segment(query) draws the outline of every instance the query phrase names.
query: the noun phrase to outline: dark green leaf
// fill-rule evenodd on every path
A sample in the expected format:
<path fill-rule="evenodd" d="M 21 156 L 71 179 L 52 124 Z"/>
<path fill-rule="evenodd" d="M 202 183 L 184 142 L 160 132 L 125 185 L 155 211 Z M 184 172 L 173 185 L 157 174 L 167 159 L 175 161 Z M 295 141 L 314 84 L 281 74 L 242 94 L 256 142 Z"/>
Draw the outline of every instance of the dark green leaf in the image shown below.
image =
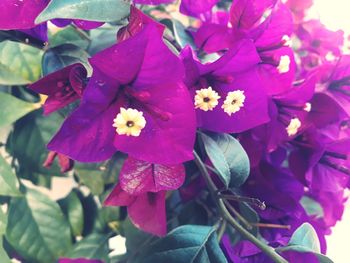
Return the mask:
<path fill-rule="evenodd" d="M 11 95 L 6 93 L 0 92 L 0 103 L 1 107 L 0 116 L 0 127 L 10 125 L 17 120 L 32 111 L 39 108 L 38 104 L 29 103 L 19 99 Z"/>
<path fill-rule="evenodd" d="M 227 188 L 229 186 L 231 178 L 230 169 L 223 153 L 218 144 L 209 136 L 203 133 L 201 135 L 204 145 L 205 149 L 210 160 L 214 166 L 217 170 L 220 177 L 220 178 Z"/>
<path fill-rule="evenodd" d="M 237 187 L 241 185 L 245 182 L 249 175 L 250 169 L 249 159 L 246 153 L 243 148 L 237 140 L 233 137 L 228 134 L 213 134 L 207 135 L 201 132 L 202 139 L 204 143 L 204 146 L 209 158 L 214 166 L 217 170 L 220 177 L 226 186 Z"/>
<path fill-rule="evenodd" d="M 182 209 L 178 217 L 178 222 L 179 220 L 180 225 L 191 224 L 206 225 L 208 222 L 209 217 L 208 212 L 202 205 L 195 201 L 190 201 L 192 202 L 187 203 Z"/>
<path fill-rule="evenodd" d="M 41 49 L 45 47 L 45 42 L 34 37 L 17 30 L 1 30 L 0 33 L 0 42 L 3 41 L 8 40 L 22 43 L 30 45 L 37 48 Z"/>
<path fill-rule="evenodd" d="M 71 247 L 71 234 L 69 224 L 57 203 L 53 201 L 47 196 L 33 189 L 27 189 L 26 197 L 18 198 L 13 198 L 10 202 L 6 237 L 10 244 L 14 247 L 16 251 L 27 259 L 40 263 L 53 262 L 58 258 L 66 253 Z"/>
<path fill-rule="evenodd" d="M 157 238 L 153 236 L 136 228 L 130 220 L 131 219 L 126 219 L 128 220 L 123 221 L 121 225 L 121 231 L 122 235 L 126 238 L 126 246 L 128 253 L 134 254 L 139 252 L 142 251 L 145 246 L 146 245 L 151 241 Z"/>
<path fill-rule="evenodd" d="M 0 195 L 7 196 L 20 196 L 21 194 L 19 190 L 18 189 L 18 183 L 16 175 L 13 172 L 10 166 L 2 156 L 0 154 Z"/>
<path fill-rule="evenodd" d="M 24 44 L 10 41 L 5 41 L 0 43 L 0 85 L 22 85 L 34 82 L 40 77 L 41 71 L 41 63 L 42 51 L 40 50 Z"/>
<path fill-rule="evenodd" d="M 79 63 L 83 64 L 90 74 L 91 72 L 91 67 L 88 62 L 89 55 L 81 48 L 71 44 L 65 44 L 53 48 L 46 51 L 43 57 L 42 66 L 44 75 L 54 72 L 72 64 Z"/>
<path fill-rule="evenodd" d="M 95 259 L 99 259 L 104 260 L 105 263 L 109 263 L 108 255 L 109 251 L 108 242 L 109 236 L 100 234 L 92 234 L 79 241 L 73 248 L 66 256 L 66 257 L 71 258 L 78 258 Z"/>
<path fill-rule="evenodd" d="M 219 263 L 227 261 L 218 243 L 215 228 L 207 226 L 190 225 L 186 225 L 177 228 L 169 233 L 166 237 L 155 242 L 146 249 L 138 258 L 136 262 L 141 263 L 168 262 L 166 263 L 179 263 L 186 262 L 193 263 L 212 262 Z"/>
<path fill-rule="evenodd" d="M 75 191 L 72 191 L 67 197 L 63 199 L 59 202 L 64 212 L 67 216 L 74 236 L 81 236 L 83 231 L 84 223 L 84 216 L 82 204 Z"/>
<path fill-rule="evenodd" d="M 80 181 L 90 189 L 92 194 L 97 195 L 102 194 L 104 189 L 104 183 L 102 173 L 102 171 L 76 168 L 75 170 L 80 179 Z"/>
<path fill-rule="evenodd" d="M 44 168 L 42 165 L 46 158 L 48 151 L 46 145 L 53 135 L 58 129 L 63 120 L 63 118 L 57 113 L 50 114 L 49 116 L 43 117 L 41 112 L 33 112 L 15 123 L 14 130 L 10 135 L 7 142 L 6 149 L 18 162 L 18 169 L 17 174 L 19 177 L 31 180 L 33 183 L 38 184 L 39 180 L 39 174 L 51 175 L 46 179 L 50 179 L 52 175 L 61 175 L 59 168 L 55 163 L 50 169 Z M 24 144 L 27 147 L 23 147 Z"/>
<path fill-rule="evenodd" d="M 61 18 L 78 19 L 91 21 L 112 22 L 121 20 L 125 18 L 129 15 L 130 9 L 130 5 L 127 1 L 123 0 L 103 0 L 103 4 L 100 0 L 52 0 L 49 4 L 37 18 L 35 22 L 39 23 L 56 18 Z"/>

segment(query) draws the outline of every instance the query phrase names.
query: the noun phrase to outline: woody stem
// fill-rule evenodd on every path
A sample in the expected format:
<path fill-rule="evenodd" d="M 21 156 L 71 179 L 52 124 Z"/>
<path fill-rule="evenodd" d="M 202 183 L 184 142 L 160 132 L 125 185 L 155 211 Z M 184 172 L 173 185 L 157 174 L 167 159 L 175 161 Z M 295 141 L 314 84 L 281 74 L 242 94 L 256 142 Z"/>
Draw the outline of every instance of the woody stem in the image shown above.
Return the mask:
<path fill-rule="evenodd" d="M 200 158 L 196 152 L 194 151 L 195 160 L 194 160 L 207 184 L 209 190 L 212 197 L 219 209 L 221 215 L 223 219 L 239 232 L 243 237 L 257 246 L 263 252 L 273 260 L 273 262 L 280 263 L 289 263 L 281 256 L 271 247 L 264 243 L 253 235 L 242 226 L 233 218 L 228 210 L 225 205 L 223 200 L 217 197 L 218 189 L 211 178 L 205 165 Z"/>

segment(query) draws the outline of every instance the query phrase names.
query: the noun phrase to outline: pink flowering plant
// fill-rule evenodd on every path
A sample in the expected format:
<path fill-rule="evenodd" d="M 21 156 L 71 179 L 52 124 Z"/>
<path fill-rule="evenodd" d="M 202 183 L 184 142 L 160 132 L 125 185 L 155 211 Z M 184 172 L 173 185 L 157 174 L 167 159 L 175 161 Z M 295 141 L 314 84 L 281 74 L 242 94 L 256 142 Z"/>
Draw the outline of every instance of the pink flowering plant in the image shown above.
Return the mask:
<path fill-rule="evenodd" d="M 0 262 L 7 263 L 13 259 L 26 263 L 117 263 L 250 262 L 312 262 L 330 263 L 325 237 L 342 217 L 350 173 L 350 57 L 343 54 L 344 32 L 332 32 L 317 20 L 306 19 L 313 0 L 196 0 L 0 0 L 0 39 Z M 125 253 L 118 252 L 124 245 L 114 246 L 115 237 L 125 237 Z"/>

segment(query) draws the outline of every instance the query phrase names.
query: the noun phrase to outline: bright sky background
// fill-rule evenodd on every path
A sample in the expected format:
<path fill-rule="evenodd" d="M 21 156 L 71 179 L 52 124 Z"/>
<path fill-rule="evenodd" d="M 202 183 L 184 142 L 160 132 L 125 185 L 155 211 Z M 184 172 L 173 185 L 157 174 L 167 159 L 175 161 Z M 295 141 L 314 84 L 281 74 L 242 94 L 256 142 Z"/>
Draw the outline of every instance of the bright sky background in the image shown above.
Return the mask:
<path fill-rule="evenodd" d="M 329 29 L 334 30 L 343 30 L 346 34 L 350 34 L 350 0 L 314 0 L 315 5 L 312 11 L 312 16 L 319 17 L 323 24 L 325 24 Z M 350 232 L 350 204 L 349 200 L 346 209 L 341 222 L 338 223 L 333 229 L 333 233 L 327 237 L 328 245 L 328 251 L 327 255 L 336 263 L 346 263 L 350 262 L 349 255 L 349 243 L 348 239 Z"/>
<path fill-rule="evenodd" d="M 348 34 L 350 34 L 350 16 L 349 12 L 350 8 L 350 0 L 314 0 L 314 8 L 312 9 L 312 13 L 314 16 L 318 16 L 321 20 L 329 29 L 336 30 L 340 29 L 344 30 Z"/>

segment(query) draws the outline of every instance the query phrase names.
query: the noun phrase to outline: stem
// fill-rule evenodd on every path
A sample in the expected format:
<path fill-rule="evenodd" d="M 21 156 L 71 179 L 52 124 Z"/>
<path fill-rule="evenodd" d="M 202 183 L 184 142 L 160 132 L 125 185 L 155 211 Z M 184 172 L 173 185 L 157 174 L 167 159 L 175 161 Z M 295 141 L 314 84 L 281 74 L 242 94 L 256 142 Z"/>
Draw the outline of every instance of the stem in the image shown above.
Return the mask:
<path fill-rule="evenodd" d="M 228 195 L 222 194 L 218 194 L 218 198 L 224 199 L 241 202 L 245 202 L 249 204 L 253 205 L 261 209 L 261 210 L 265 210 L 266 208 L 266 207 L 265 203 L 259 200 L 259 199 L 247 197 L 237 196 Z"/>
<path fill-rule="evenodd" d="M 280 263 L 289 263 L 285 259 L 278 254 L 273 248 L 264 243 L 258 239 L 244 228 L 232 217 L 230 213 L 227 209 L 223 201 L 224 200 L 219 199 L 215 194 L 218 190 L 216 186 L 212 180 L 204 164 L 196 152 L 194 151 L 195 160 L 194 160 L 204 178 L 207 183 L 210 192 L 220 211 L 222 217 L 246 239 L 256 245 L 263 252 L 273 260 L 273 262 Z"/>
<path fill-rule="evenodd" d="M 227 200 L 224 200 L 224 203 L 229 211 L 235 215 L 239 221 L 240 221 L 244 224 L 246 228 L 250 230 L 253 229 L 252 224 L 251 224 L 240 214 L 238 212 Z"/>
<path fill-rule="evenodd" d="M 227 225 L 227 224 L 226 220 L 222 220 L 222 222 L 219 228 L 217 233 L 217 237 L 219 241 L 221 240 L 225 232 Z"/>
<path fill-rule="evenodd" d="M 291 229 L 291 226 L 289 225 L 282 225 L 274 224 L 258 223 L 251 223 L 253 226 L 265 228 L 286 229 Z"/>

